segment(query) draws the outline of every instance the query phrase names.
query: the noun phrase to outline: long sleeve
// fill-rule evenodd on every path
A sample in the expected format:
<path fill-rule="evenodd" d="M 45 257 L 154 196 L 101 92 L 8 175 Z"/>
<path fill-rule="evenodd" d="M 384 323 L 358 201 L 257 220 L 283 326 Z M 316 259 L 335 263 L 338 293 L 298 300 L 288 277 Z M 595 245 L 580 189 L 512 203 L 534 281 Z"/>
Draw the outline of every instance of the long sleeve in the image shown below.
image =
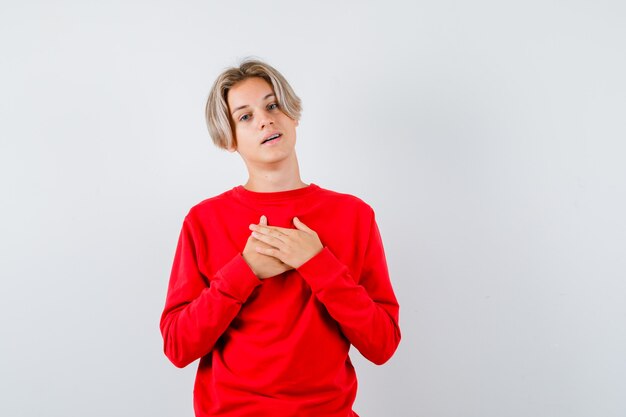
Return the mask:
<path fill-rule="evenodd" d="M 326 308 L 328 312 L 338 324 L 349 341 L 369 360 L 376 364 L 383 364 L 393 355 L 400 341 L 401 335 L 398 323 L 399 307 L 390 282 L 386 260 L 380 234 L 372 211 L 367 248 L 364 255 L 363 266 L 359 277 L 353 277 L 347 267 L 327 247 L 298 268 L 298 273 L 307 281 L 316 297 Z"/>
<path fill-rule="evenodd" d="M 238 313 L 242 305 L 261 282 L 254 274 L 239 252 L 214 275 L 211 280 L 203 276 L 198 265 L 198 256 L 193 227 L 189 220 L 185 219 L 178 243 L 171 273 L 165 307 L 160 320 L 160 328 L 164 341 L 164 352 L 176 367 L 183 367 L 210 352 L 219 338 L 224 332 Z"/>

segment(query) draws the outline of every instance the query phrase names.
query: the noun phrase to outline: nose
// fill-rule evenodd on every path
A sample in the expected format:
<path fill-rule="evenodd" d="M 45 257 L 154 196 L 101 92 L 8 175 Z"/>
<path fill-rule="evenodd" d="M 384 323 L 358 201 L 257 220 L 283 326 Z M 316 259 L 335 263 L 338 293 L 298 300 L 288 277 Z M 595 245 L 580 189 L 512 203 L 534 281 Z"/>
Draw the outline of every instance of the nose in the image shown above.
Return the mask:
<path fill-rule="evenodd" d="M 263 129 L 274 124 L 273 116 L 267 111 L 263 111 L 260 115 L 259 120 L 259 125 L 260 129 Z"/>

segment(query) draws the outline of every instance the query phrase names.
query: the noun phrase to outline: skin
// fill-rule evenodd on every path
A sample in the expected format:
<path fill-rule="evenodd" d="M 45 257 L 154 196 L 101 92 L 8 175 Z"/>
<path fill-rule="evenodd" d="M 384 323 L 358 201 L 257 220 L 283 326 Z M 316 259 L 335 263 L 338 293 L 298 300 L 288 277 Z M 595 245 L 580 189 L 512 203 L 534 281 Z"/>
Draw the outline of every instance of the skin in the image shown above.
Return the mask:
<path fill-rule="evenodd" d="M 256 249 L 268 249 L 272 247 L 250 235 L 246 243 L 246 245 L 242 253 L 243 258 L 250 267 L 253 272 L 258 278 L 263 279 L 278 275 L 294 268 L 284 263 L 278 258 L 264 254 Z M 265 216 L 261 216 L 259 225 L 266 226 L 267 224 L 267 220 Z"/>
<path fill-rule="evenodd" d="M 244 161 L 250 177 L 244 187 L 249 190 L 259 192 L 273 192 L 301 188 L 307 185 L 300 178 L 298 162 L 295 150 L 297 121 L 292 119 L 280 110 L 272 88 L 264 79 L 256 77 L 252 77 L 235 84 L 228 92 L 227 99 L 236 145 L 228 149 L 232 152 L 238 152 Z M 274 132 L 280 132 L 282 136 L 278 142 L 262 145 L 261 143 L 265 137 Z"/>
<path fill-rule="evenodd" d="M 307 261 L 322 250 L 323 246 L 316 232 L 304 224 L 295 216 L 293 222 L 297 229 L 292 229 L 259 225 L 250 225 L 253 237 L 267 244 L 269 247 L 256 246 L 256 249 L 259 253 L 276 258 L 285 264 L 294 268 L 298 268 Z"/>
<path fill-rule="evenodd" d="M 263 78 L 251 77 L 236 84 L 228 91 L 227 100 L 236 143 L 229 151 L 240 153 L 250 176 L 244 188 L 257 192 L 271 192 L 291 190 L 308 186 L 300 178 L 299 167 L 295 149 L 297 120 L 293 120 L 281 111 L 271 86 Z M 296 218 L 292 219 L 295 229 L 282 228 L 269 225 L 266 217 L 262 216 L 258 225 L 250 224 L 251 233 L 242 252 L 243 257 L 257 277 L 265 279 L 299 267 L 322 250 L 323 246 L 316 232 Z M 281 133 L 280 139 L 264 144 L 263 140 L 275 132 Z"/>

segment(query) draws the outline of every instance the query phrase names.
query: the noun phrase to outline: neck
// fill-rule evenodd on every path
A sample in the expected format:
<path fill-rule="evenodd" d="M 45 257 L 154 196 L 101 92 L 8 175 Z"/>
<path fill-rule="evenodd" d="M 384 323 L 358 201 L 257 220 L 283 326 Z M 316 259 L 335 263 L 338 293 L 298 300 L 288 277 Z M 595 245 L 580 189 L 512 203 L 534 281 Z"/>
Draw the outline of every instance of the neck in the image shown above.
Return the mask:
<path fill-rule="evenodd" d="M 256 167 L 247 166 L 249 175 L 248 180 L 244 186 L 247 190 L 258 192 L 274 192 L 291 190 L 305 187 L 309 185 L 301 181 L 297 159 L 295 156 L 289 160 L 275 166 L 267 165 Z"/>

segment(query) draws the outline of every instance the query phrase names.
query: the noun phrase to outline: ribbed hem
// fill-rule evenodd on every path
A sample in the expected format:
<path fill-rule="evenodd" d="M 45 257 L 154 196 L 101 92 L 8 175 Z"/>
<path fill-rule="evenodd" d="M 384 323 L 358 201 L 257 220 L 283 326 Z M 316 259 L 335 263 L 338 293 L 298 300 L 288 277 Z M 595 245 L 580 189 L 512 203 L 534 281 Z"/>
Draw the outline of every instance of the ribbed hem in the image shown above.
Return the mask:
<path fill-rule="evenodd" d="M 309 285 L 314 293 L 316 293 L 331 286 L 338 279 L 344 279 L 347 272 L 347 267 L 337 259 L 328 247 L 324 247 L 321 251 L 299 267 L 297 271 Z"/>
<path fill-rule="evenodd" d="M 241 302 L 245 302 L 255 288 L 263 283 L 258 279 L 246 262 L 241 254 L 237 254 L 234 258 L 218 271 L 222 278 L 223 290 L 230 295 Z"/>
<path fill-rule="evenodd" d="M 310 185 L 301 188 L 283 191 L 273 192 L 257 192 L 248 190 L 241 185 L 233 188 L 234 195 L 241 199 L 257 203 L 270 202 L 298 199 L 310 196 L 312 194 L 320 190 L 320 187 L 313 183 L 308 184 Z"/>

